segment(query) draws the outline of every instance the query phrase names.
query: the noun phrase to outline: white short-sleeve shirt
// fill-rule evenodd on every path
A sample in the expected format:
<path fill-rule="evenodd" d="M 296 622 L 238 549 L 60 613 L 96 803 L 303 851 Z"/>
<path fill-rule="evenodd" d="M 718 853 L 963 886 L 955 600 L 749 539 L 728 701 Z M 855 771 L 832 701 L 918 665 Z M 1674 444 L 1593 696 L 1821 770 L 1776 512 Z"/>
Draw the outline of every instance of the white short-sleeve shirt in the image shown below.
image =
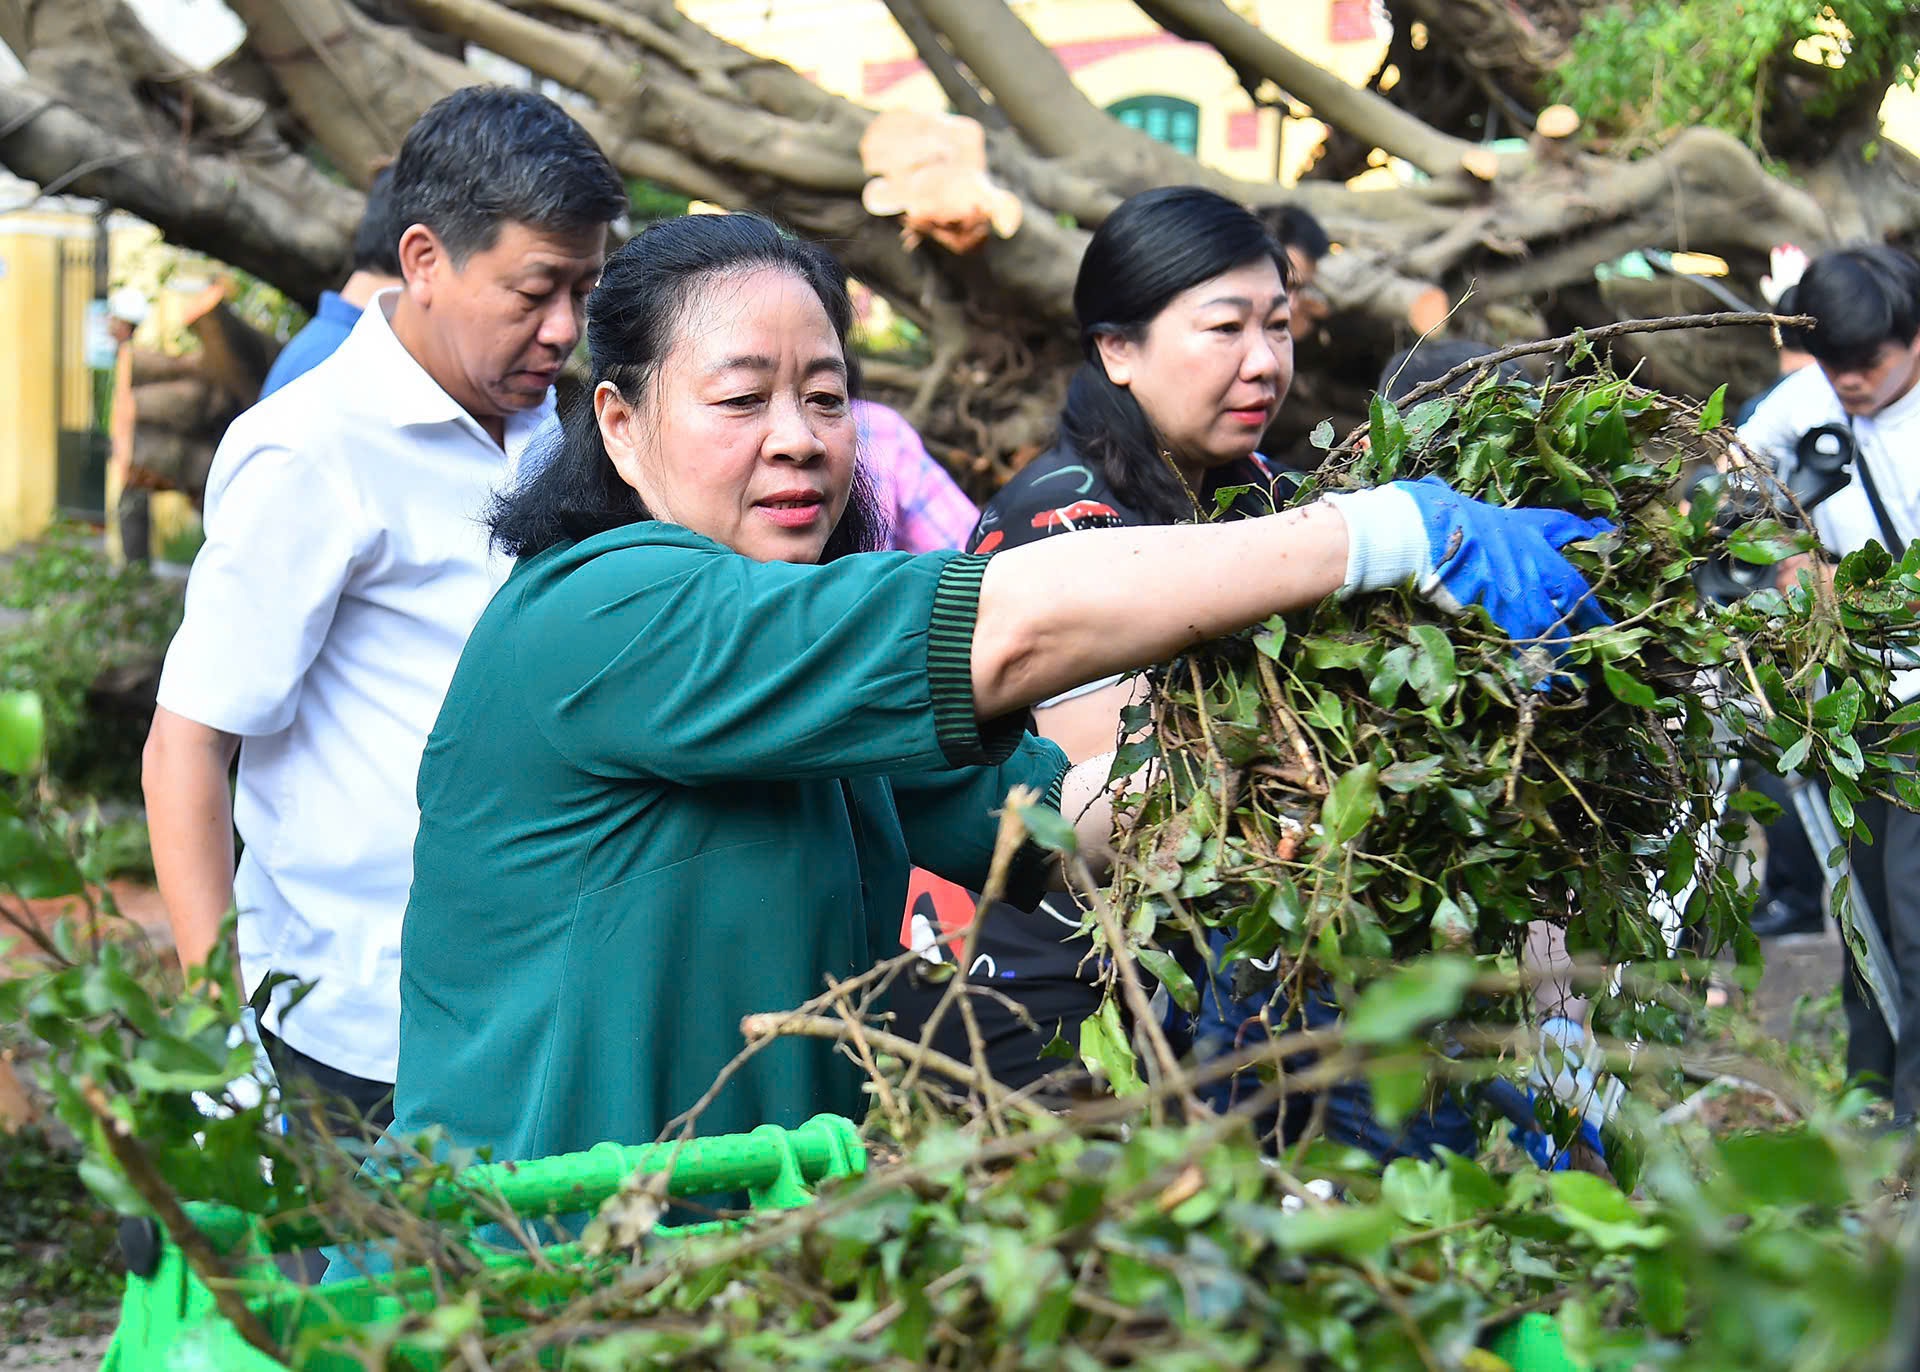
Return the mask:
<path fill-rule="evenodd" d="M 1843 556 L 1873 541 L 1887 542 L 1857 469 L 1867 466 L 1900 540 L 1920 539 L 1920 385 L 1873 416 L 1849 417 L 1820 367 L 1808 364 L 1784 378 L 1763 399 L 1738 434 L 1745 448 L 1770 462 L 1783 479 L 1790 478 L 1800 436 L 1827 424 L 1850 425 L 1858 451 L 1850 482 L 1809 513 L 1824 548 Z M 1920 697 L 1920 670 L 1898 673 L 1893 690 L 1902 701 Z"/>
<path fill-rule="evenodd" d="M 250 995 L 270 971 L 316 984 L 283 1024 L 275 1012 L 267 1022 L 290 1046 L 342 1072 L 392 1082 L 397 1063 L 399 946 L 418 817 L 414 788 L 420 757 L 467 636 L 510 567 L 490 546 L 482 516 L 553 404 L 508 418 L 504 453 L 398 342 L 388 321 L 397 291 L 378 296 L 334 355 L 237 418 L 220 444 L 206 493 L 205 540 L 188 582 L 185 619 L 167 654 L 157 698 L 168 711 L 241 738 L 234 818 L 245 847 L 235 880 L 242 972 Z"/>

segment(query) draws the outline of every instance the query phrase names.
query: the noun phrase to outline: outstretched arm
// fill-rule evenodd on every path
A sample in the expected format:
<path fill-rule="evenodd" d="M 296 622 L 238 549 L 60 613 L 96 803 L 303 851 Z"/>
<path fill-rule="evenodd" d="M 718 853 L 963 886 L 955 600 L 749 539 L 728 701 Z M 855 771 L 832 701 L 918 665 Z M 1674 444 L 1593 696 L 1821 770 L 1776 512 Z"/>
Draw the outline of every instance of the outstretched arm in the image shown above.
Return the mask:
<path fill-rule="evenodd" d="M 1432 479 L 1333 496 L 1302 509 L 1231 523 L 1089 531 L 1014 547 L 993 555 L 981 583 L 970 656 L 976 716 L 992 719 L 1077 686 L 1173 657 L 1185 649 L 1338 594 L 1383 589 L 1408 582 L 1443 609 L 1478 603 L 1517 641 L 1550 639 L 1607 621 L 1582 578 L 1558 551 L 1566 543 L 1603 534 L 1610 526 L 1553 510 L 1501 509 L 1469 499 Z"/>

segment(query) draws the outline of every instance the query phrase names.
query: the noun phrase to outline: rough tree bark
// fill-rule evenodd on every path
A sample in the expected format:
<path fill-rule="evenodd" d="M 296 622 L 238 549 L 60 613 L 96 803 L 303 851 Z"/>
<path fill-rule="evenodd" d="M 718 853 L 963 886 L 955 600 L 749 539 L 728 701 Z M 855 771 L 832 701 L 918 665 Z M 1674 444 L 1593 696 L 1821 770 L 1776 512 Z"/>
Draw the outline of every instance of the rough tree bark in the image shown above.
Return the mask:
<path fill-rule="evenodd" d="M 1920 161 L 1892 146 L 1863 157 L 1869 130 L 1857 120 L 1800 140 L 1823 154 L 1776 177 L 1735 139 L 1688 129 L 1634 162 L 1582 147 L 1465 170 L 1491 109 L 1512 126 L 1532 119 L 1582 17 L 1604 0 L 1401 0 L 1394 56 L 1403 78 L 1389 89 L 1350 89 L 1217 0 L 1135 0 L 1170 32 L 1215 45 L 1251 91 L 1277 87 L 1344 132 L 1349 150 L 1382 147 L 1430 174 L 1424 185 L 1364 192 L 1323 177 L 1289 190 L 1209 171 L 1105 115 L 1002 0 L 888 0 L 956 106 L 985 116 L 991 174 L 1024 200 L 1021 229 L 966 256 L 901 245 L 897 223 L 864 213 L 858 141 L 874 113 L 709 33 L 662 0 L 228 0 L 248 28 L 245 46 L 211 73 L 186 70 L 118 0 L 0 0 L 0 34 L 24 61 L 26 78 L 0 87 L 0 162 L 24 177 L 109 201 L 153 221 L 175 240 L 225 259 L 308 301 L 338 277 L 360 197 L 336 175 L 362 184 L 428 103 L 479 75 L 457 56 L 471 42 L 581 94 L 580 116 L 625 174 L 731 207 L 754 207 L 830 242 L 854 272 L 926 332 L 924 357 L 880 362 L 871 373 L 977 487 L 989 484 L 1046 437 L 1058 388 L 1074 357 L 1069 292 L 1086 235 L 1124 195 L 1148 185 L 1198 181 L 1253 204 L 1292 199 L 1313 209 L 1350 257 L 1325 276 L 1336 305 L 1337 346 L 1304 350 L 1306 404 L 1340 409 L 1381 349 L 1407 341 L 1405 304 L 1436 284 L 1460 305 L 1451 327 L 1491 335 L 1506 327 L 1598 322 L 1612 306 L 1594 284 L 1593 266 L 1637 247 L 1689 248 L 1727 257 L 1735 288 L 1751 294 L 1770 245 L 1787 238 L 1813 249 L 1852 238 L 1912 235 L 1920 225 Z"/>

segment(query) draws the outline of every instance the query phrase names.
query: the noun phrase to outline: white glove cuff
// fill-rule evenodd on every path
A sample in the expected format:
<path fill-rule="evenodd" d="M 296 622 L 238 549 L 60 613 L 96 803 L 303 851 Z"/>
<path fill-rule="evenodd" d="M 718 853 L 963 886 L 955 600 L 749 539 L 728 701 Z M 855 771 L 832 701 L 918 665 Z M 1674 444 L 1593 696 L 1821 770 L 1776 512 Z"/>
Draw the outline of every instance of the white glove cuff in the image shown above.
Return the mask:
<path fill-rule="evenodd" d="M 1367 490 L 1328 494 L 1323 500 L 1339 512 L 1347 524 L 1349 544 L 1344 583 L 1337 595 L 1343 598 L 1359 592 L 1389 589 L 1404 584 L 1410 577 L 1425 581 L 1432 571 L 1430 544 L 1418 504 L 1407 492 L 1392 484 Z"/>

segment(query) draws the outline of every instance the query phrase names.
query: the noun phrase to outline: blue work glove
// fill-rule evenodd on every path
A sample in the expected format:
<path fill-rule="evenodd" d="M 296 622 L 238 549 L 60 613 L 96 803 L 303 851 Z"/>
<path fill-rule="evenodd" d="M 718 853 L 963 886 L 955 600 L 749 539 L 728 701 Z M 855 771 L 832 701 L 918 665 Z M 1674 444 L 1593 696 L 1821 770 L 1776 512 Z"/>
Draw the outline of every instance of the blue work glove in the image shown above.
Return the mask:
<path fill-rule="evenodd" d="M 1559 551 L 1565 544 L 1610 532 L 1613 526 L 1602 520 L 1586 520 L 1557 509 L 1496 507 L 1460 494 L 1434 476 L 1357 492 L 1331 494 L 1325 498 L 1347 519 L 1350 551 L 1341 596 L 1396 587 L 1412 577 L 1417 593 L 1444 611 L 1457 614 L 1468 604 L 1480 604 L 1509 637 L 1519 643 L 1565 639 L 1569 634 L 1611 623 L 1583 577 Z"/>

